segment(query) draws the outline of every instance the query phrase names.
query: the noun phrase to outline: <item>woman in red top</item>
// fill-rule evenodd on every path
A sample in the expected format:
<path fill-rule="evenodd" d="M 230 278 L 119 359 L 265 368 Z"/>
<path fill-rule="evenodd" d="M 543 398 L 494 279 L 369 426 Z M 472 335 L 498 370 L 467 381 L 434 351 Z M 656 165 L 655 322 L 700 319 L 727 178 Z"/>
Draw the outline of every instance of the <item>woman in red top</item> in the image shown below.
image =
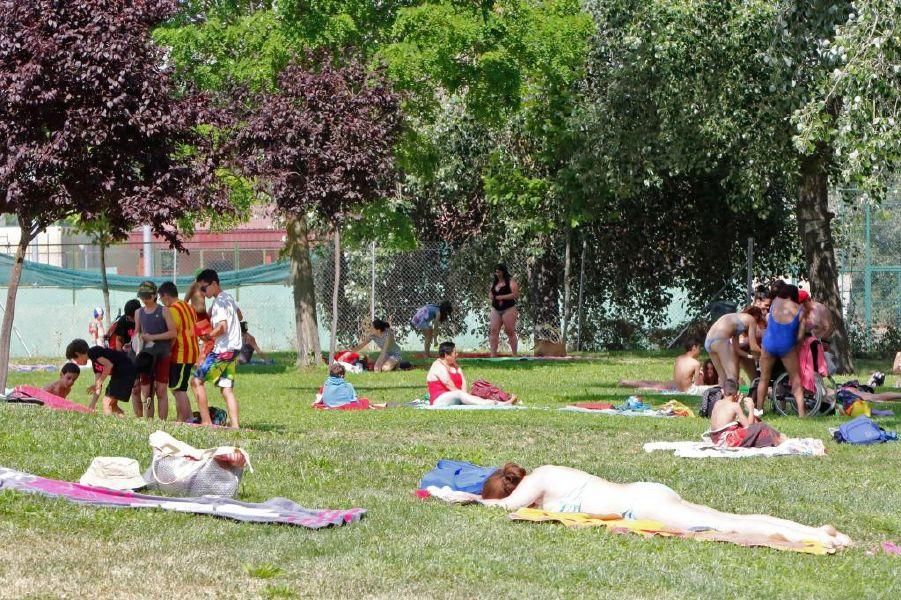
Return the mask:
<path fill-rule="evenodd" d="M 463 405 L 486 405 L 507 404 L 504 402 L 480 398 L 466 392 L 466 381 L 461 368 L 456 364 L 457 354 L 453 342 L 444 342 L 439 345 L 438 358 L 431 367 L 427 376 L 427 382 L 430 404 L 436 406 Z"/>

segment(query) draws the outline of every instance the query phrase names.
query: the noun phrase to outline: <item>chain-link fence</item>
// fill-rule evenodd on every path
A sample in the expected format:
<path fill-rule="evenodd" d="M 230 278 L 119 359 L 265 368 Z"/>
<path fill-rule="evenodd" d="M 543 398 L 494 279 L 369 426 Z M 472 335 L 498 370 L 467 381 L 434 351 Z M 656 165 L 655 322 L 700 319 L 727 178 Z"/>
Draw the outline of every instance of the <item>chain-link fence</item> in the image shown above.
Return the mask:
<path fill-rule="evenodd" d="M 855 190 L 839 190 L 834 201 L 836 216 L 833 225 L 836 238 L 837 258 L 841 274 L 840 285 L 847 324 L 854 348 L 860 353 L 887 355 L 901 349 L 901 189 L 892 188 L 881 203 L 872 202 Z"/>
<path fill-rule="evenodd" d="M 454 250 L 443 244 L 431 244 L 412 250 L 392 250 L 372 244 L 363 248 L 343 250 L 342 254 L 337 329 L 339 344 L 348 345 L 359 339 L 375 316 L 390 322 L 402 347 L 412 349 L 420 346 L 421 339 L 411 326 L 411 319 L 420 306 L 450 301 L 454 309 L 451 317 L 438 327 L 437 334 L 442 338 L 453 338 L 464 348 L 485 348 L 489 307 L 488 294 L 496 263 L 504 258 L 484 253 L 477 244 Z M 334 248 L 322 245 L 315 253 L 316 276 L 315 280 L 321 325 L 330 326 L 332 308 L 331 304 L 334 281 Z M 515 258 L 506 263 L 514 278 L 524 287 L 525 262 Z M 524 308 L 519 330 L 528 326 L 527 312 Z M 526 306 L 528 301 L 525 294 L 520 301 L 521 306 Z"/>
<path fill-rule="evenodd" d="M 422 340 L 409 321 L 423 304 L 450 301 L 454 308 L 452 317 L 438 328 L 439 339 L 454 339 L 462 349 L 483 349 L 487 346 L 490 286 L 496 263 L 504 262 L 521 287 L 519 331 L 521 351 L 529 351 L 535 327 L 547 324 L 533 322 L 532 298 L 542 295 L 529 287 L 532 264 L 528 255 L 503 253 L 477 238 L 458 248 L 439 243 L 402 250 L 372 244 L 342 249 L 337 328 L 339 347 L 345 347 L 358 341 L 374 316 L 390 321 L 404 350 L 420 350 Z M 833 222 L 843 302 L 854 346 L 858 351 L 883 353 L 901 347 L 901 197 L 896 189 L 879 205 L 862 202 L 857 194 L 847 191 L 833 202 L 837 216 Z M 237 298 L 253 333 L 265 350 L 293 350 L 296 332 L 288 264 L 279 262 L 284 239 L 282 232 L 270 232 L 267 238 L 258 234 L 231 243 L 187 242 L 188 253 L 176 253 L 159 244 L 147 247 L 137 241 L 105 248 L 107 273 L 149 278 L 159 283 L 176 275 L 189 277 L 202 268 L 241 272 L 268 265 L 285 271 L 273 284 L 240 284 L 229 290 Z M 69 339 L 85 336 L 93 308 L 103 304 L 100 288 L 58 282 L 54 287 L 22 286 L 18 295 L 12 355 L 59 356 Z M 653 337 L 638 323 L 598 315 L 580 301 L 580 272 L 585 264 L 591 273 L 593 254 L 589 247 L 586 256 L 574 251 L 571 269 L 569 348 L 575 350 L 580 336 L 582 349 L 627 348 L 668 344 L 672 328 L 686 321 L 684 293 L 676 289 L 659 339 Z M 47 239 L 41 239 L 29 250 L 27 260 L 79 272 L 100 273 L 100 248 L 86 240 Z M 334 248 L 328 240 L 313 245 L 312 254 L 318 318 L 323 349 L 329 346 L 334 276 Z M 551 301 L 551 313 L 558 314 L 557 327 L 565 311 L 562 266 L 554 282 L 556 294 Z M 114 290 L 111 295 L 112 318 L 134 293 Z M 501 334 L 501 348 L 505 350 L 505 336 Z M 15 245 L 7 240 L 9 254 Z"/>

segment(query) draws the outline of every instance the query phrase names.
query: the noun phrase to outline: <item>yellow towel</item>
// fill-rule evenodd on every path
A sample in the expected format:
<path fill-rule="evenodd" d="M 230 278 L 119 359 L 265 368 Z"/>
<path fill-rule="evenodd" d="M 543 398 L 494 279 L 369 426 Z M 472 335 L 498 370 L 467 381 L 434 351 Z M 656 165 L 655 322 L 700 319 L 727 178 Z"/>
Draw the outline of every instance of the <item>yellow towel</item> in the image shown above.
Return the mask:
<path fill-rule="evenodd" d="M 658 407 L 657 410 L 671 410 L 675 416 L 686 417 L 693 417 L 695 416 L 692 410 L 687 406 L 680 402 L 675 400 L 671 400 L 663 405 Z"/>
<path fill-rule="evenodd" d="M 762 546 L 778 549 L 820 555 L 833 554 L 835 549 L 825 547 L 821 542 L 813 540 L 797 543 L 776 537 L 718 532 L 709 530 L 696 532 L 671 529 L 659 522 L 651 520 L 634 520 L 624 519 L 619 515 L 594 515 L 583 513 L 558 513 L 529 508 L 523 508 L 509 515 L 510 519 L 535 522 L 556 521 L 568 527 L 606 527 L 616 533 L 636 533 L 644 535 L 655 535 L 679 537 L 710 541 L 728 542 L 744 546 Z"/>

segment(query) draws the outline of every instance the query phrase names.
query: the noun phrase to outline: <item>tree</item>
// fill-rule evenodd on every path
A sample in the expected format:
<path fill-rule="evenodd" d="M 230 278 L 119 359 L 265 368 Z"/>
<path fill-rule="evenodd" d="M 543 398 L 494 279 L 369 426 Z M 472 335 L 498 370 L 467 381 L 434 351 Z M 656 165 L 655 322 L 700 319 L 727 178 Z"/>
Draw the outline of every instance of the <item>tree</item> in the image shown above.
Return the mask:
<path fill-rule="evenodd" d="M 345 47 L 353 47 L 367 55 L 372 53 L 393 22 L 396 9 L 417 0 L 330 0 L 326 2 L 305 0 L 288 0 L 276 2 L 269 0 L 187 0 L 182 3 L 182 10 L 154 33 L 156 39 L 168 48 L 178 78 L 183 82 L 213 91 L 225 90 L 237 82 L 253 91 L 272 91 L 276 89 L 278 76 L 293 56 L 309 50 L 326 49 L 337 55 Z M 319 340 L 309 235 L 315 224 L 308 222 L 307 212 L 284 214 L 287 233 L 285 252 L 290 257 L 297 333 L 298 364 L 308 364 L 315 353 L 318 364 Z"/>
<path fill-rule="evenodd" d="M 809 279 L 812 293 L 830 308 L 837 326 L 834 344 L 842 370 L 853 368 L 842 316 L 827 198 L 828 184 L 841 175 L 835 153 L 849 139 L 874 141 L 866 161 L 879 166 L 870 172 L 883 174 L 897 164 L 897 144 L 886 143 L 886 137 L 870 136 L 867 129 L 848 128 L 834 137 L 846 100 L 823 93 L 831 88 L 825 83 L 857 49 L 835 52 L 836 32 L 852 20 L 852 3 L 831 0 L 801 1 L 794 0 L 737 2 L 721 0 L 697 2 L 598 2 L 587 3 L 599 28 L 590 57 L 589 104 L 584 114 L 585 150 L 591 154 L 602 186 L 621 197 L 641 193 L 641 189 L 660 188 L 666 179 L 685 177 L 718 177 L 724 188 L 723 202 L 731 206 L 750 206 L 762 214 L 772 211 L 771 200 L 780 189 L 789 200 L 804 261 L 801 273 Z M 866 76 L 847 80 L 882 81 L 892 54 L 874 50 L 872 43 L 867 51 L 880 57 Z M 885 97 L 898 87 L 896 78 L 874 86 Z M 794 244 L 794 236 L 785 236 L 785 244 Z M 892 3 L 876 3 L 887 11 Z"/>
<path fill-rule="evenodd" d="M 317 66 L 308 67 L 294 61 L 279 74 L 276 91 L 259 94 L 235 93 L 227 121 L 236 124 L 222 151 L 240 171 L 257 182 L 259 192 L 271 198 L 280 213 L 287 218 L 310 213 L 325 222 L 333 234 L 336 246 L 336 265 L 340 254 L 340 227 L 345 216 L 357 206 L 393 194 L 394 172 L 393 149 L 400 131 L 399 99 L 381 72 L 371 72 L 357 59 L 349 58 L 340 65 L 327 57 L 308 62 Z M 295 284 L 295 305 L 298 325 L 306 322 L 300 312 L 316 312 L 312 277 L 300 272 L 302 285 Z M 297 220 L 289 231 L 297 248 L 299 271 L 309 259 L 307 235 Z M 303 364 L 317 364 L 319 360 L 318 333 L 314 344 L 298 348 L 298 360 Z M 298 330 L 298 343 L 307 339 Z M 333 345 L 335 315 L 333 310 Z"/>
<path fill-rule="evenodd" d="M 229 210 L 221 194 L 213 193 L 217 186 L 212 162 L 197 150 L 207 144 L 196 128 L 203 102 L 193 97 L 174 98 L 170 77 L 163 69 L 166 57 L 151 41 L 148 31 L 173 13 L 176 3 L 165 0 L 93 0 L 76 3 L 41 0 L 26 3 L 4 0 L 0 4 L 0 133 L 0 212 L 16 213 L 22 233 L 9 283 L 6 311 L 0 331 L 0 387 L 5 386 L 16 293 L 26 249 L 35 236 L 51 224 L 76 214 L 84 221 L 105 220 L 112 236 L 122 235 L 138 223 L 150 224 L 157 235 L 179 247 L 179 231 L 171 225 L 184 213 L 207 205 Z"/>
<path fill-rule="evenodd" d="M 106 259 L 106 251 L 109 246 L 124 239 L 124 236 L 114 236 L 105 218 L 101 217 L 93 220 L 87 221 L 80 219 L 78 215 L 73 215 L 72 224 L 74 229 L 88 236 L 92 243 L 99 247 L 99 263 L 101 278 L 101 288 L 104 304 L 106 326 L 109 330 L 111 318 L 110 296 L 107 276 Z"/>
<path fill-rule="evenodd" d="M 406 103 L 412 134 L 405 137 L 400 154 L 406 174 L 406 190 L 413 198 L 413 214 L 424 222 L 423 233 L 457 242 L 476 236 L 494 238 L 495 263 L 504 252 L 525 247 L 530 258 L 525 287 L 531 322 L 559 324 L 560 249 L 579 210 L 572 202 L 562 177 L 571 149 L 567 119 L 578 101 L 576 83 L 580 80 L 593 23 L 574 0 L 548 0 L 540 2 L 521 0 L 437 0 L 398 11 L 391 44 L 379 50 L 398 86 L 409 92 Z"/>

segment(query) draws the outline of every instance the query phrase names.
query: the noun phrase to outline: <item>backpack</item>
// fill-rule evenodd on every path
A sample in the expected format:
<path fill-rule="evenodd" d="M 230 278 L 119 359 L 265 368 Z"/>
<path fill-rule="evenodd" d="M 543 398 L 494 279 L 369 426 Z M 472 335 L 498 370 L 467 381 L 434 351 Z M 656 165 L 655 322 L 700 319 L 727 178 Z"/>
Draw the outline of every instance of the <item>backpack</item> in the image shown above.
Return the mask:
<path fill-rule="evenodd" d="M 833 435 L 835 440 L 840 443 L 845 443 L 866 445 L 871 444 L 898 440 L 896 432 L 888 432 L 873 421 L 868 417 L 863 415 L 841 425 Z"/>
<path fill-rule="evenodd" d="M 710 388 L 703 393 L 698 412 L 699 416 L 707 418 L 711 416 L 714 405 L 724 397 L 721 386 L 716 385 Z"/>
<path fill-rule="evenodd" d="M 490 475 L 498 469 L 494 467 L 481 467 L 468 462 L 442 459 L 437 464 L 434 469 L 425 474 L 419 485 L 419 489 L 424 489 L 430 486 L 443 487 L 447 486 L 456 491 L 462 491 L 480 495 L 485 482 Z"/>
<path fill-rule="evenodd" d="M 471 394 L 480 398 L 488 399 L 502 402 L 506 402 L 510 400 L 510 396 L 505 392 L 496 386 L 485 380 L 480 379 L 472 383 L 470 391 Z"/>

